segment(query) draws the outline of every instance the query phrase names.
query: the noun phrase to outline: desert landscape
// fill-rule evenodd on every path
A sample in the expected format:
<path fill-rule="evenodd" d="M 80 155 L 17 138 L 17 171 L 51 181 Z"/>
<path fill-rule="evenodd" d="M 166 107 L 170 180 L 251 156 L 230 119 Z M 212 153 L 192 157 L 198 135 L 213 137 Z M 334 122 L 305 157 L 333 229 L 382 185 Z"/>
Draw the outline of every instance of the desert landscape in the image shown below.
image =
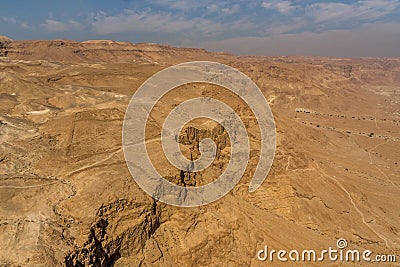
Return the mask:
<path fill-rule="evenodd" d="M 37 41 L 13 41 L 6 37 L 0 37 L 0 266 L 364 266 L 366 262 L 263 262 L 257 259 L 257 252 L 266 246 L 277 249 L 323 249 L 335 246 L 339 238 L 347 239 L 350 249 L 371 250 L 376 254 L 397 255 L 397 262 L 369 264 L 380 266 L 399 266 L 400 255 L 400 58 L 362 58 L 356 59 L 285 56 L 240 56 L 197 49 L 145 43 L 136 44 L 106 40 L 78 42 L 65 40 Z M 166 179 L 181 186 L 200 186 L 216 179 L 229 163 L 230 142 L 223 127 L 212 121 L 196 120 L 187 125 L 178 137 L 184 155 L 190 160 L 199 157 L 199 142 L 204 138 L 211 138 L 217 143 L 217 157 L 209 168 L 200 172 L 181 171 L 168 163 L 158 142 L 166 115 L 178 104 L 190 98 L 206 96 L 225 102 L 241 117 L 248 131 L 251 149 L 249 165 L 238 185 L 224 197 L 208 205 L 192 208 L 175 207 L 154 200 L 136 184 L 127 167 L 122 149 L 122 127 L 126 108 L 132 96 L 142 83 L 159 71 L 175 64 L 192 61 L 214 61 L 236 68 L 251 78 L 262 91 L 273 112 L 277 135 L 277 147 L 271 171 L 262 186 L 251 194 L 248 189 L 252 174 L 259 159 L 260 135 L 254 116 L 242 100 L 223 87 L 195 82 L 178 88 L 163 97 L 152 112 L 146 133 L 147 146 L 153 163 Z"/>

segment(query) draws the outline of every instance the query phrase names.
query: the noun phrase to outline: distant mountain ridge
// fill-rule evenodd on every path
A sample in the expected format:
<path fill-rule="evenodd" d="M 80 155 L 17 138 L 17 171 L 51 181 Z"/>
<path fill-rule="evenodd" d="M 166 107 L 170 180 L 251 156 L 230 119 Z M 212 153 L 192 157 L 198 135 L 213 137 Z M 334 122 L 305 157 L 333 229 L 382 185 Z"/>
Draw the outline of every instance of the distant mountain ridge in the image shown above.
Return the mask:
<path fill-rule="evenodd" d="M 194 48 L 180 48 L 167 45 L 148 43 L 142 43 L 134 44 L 127 42 L 120 42 L 109 40 L 91 40 L 80 42 L 65 40 L 33 40 L 23 41 L 3 42 L 0 46 L 0 57 L 7 57 L 12 59 L 35 60 L 47 60 L 52 61 L 75 62 L 124 62 L 175 63 L 185 61 L 191 61 L 194 59 L 218 61 L 218 57 L 230 55 L 226 53 L 213 53 L 209 52 L 204 49 Z M 10 38 L 4 39 L 4 41 L 10 41 Z"/>

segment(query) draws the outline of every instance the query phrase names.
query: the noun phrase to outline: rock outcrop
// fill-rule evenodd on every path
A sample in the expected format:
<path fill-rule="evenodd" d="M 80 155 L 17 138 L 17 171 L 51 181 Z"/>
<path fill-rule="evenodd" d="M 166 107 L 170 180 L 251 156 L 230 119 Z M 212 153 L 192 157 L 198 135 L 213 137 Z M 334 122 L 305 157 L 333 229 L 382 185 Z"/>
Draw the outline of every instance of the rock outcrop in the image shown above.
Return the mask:
<path fill-rule="evenodd" d="M 6 36 L 2 35 L 0 35 L 0 43 L 9 42 L 13 41 L 12 40 L 12 39 Z"/>

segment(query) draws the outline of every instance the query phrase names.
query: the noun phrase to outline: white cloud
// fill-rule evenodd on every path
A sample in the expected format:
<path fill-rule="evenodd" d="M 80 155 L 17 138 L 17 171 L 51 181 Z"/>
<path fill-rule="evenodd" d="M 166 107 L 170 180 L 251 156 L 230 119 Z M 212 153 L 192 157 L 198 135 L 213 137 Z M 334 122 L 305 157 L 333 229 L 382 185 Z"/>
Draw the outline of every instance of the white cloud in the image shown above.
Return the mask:
<path fill-rule="evenodd" d="M 214 4 L 211 4 L 206 7 L 207 11 L 213 13 L 218 11 L 219 9 L 218 5 Z"/>
<path fill-rule="evenodd" d="M 174 0 L 152 0 L 151 2 L 154 4 L 161 6 L 167 7 L 168 8 L 182 11 L 186 11 L 200 7 L 204 5 L 204 2 L 203 2 L 196 0 L 182 0 L 178 1 Z"/>
<path fill-rule="evenodd" d="M 2 16 L 1 15 L 0 20 L 6 23 L 13 24 L 18 26 L 22 29 L 28 29 L 29 27 L 29 25 L 28 24 L 24 22 L 20 22 L 16 19 L 14 17 L 10 17 Z"/>
<path fill-rule="evenodd" d="M 92 25 L 94 32 L 101 35 L 114 33 L 137 32 L 167 32 L 165 33 L 173 32 L 177 32 L 189 29 L 195 25 L 186 21 L 181 18 L 173 17 L 172 15 L 168 14 L 163 15 L 154 13 L 139 13 L 129 10 L 125 10 L 125 12 L 114 16 L 109 16 L 104 14 L 98 16 Z M 199 23 L 201 19 L 197 19 Z"/>
<path fill-rule="evenodd" d="M 26 23 L 21 23 L 20 26 L 22 29 L 27 29 L 31 27 Z"/>
<path fill-rule="evenodd" d="M 69 20 L 65 22 L 51 19 L 47 19 L 44 24 L 39 25 L 47 30 L 47 31 L 52 32 L 63 32 L 67 31 L 78 30 L 83 28 L 83 25 L 78 22 L 73 20 Z"/>
<path fill-rule="evenodd" d="M 308 30 L 323 32 L 332 29 L 342 28 L 343 29 L 351 29 L 367 23 L 376 23 L 380 20 L 385 18 L 400 11 L 400 0 L 361 0 L 350 3 L 328 2 L 320 2 L 303 5 L 288 1 L 263 1 L 262 6 L 266 9 L 275 10 L 284 15 L 290 15 L 283 18 L 279 18 L 279 21 L 272 21 L 269 28 L 265 32 L 265 37 L 271 34 L 284 33 L 289 31 Z"/>
<path fill-rule="evenodd" d="M 13 24 L 17 23 L 17 20 L 15 18 L 11 17 L 2 16 L 1 19 L 3 22 L 9 23 L 13 23 Z"/>
<path fill-rule="evenodd" d="M 221 9 L 221 12 L 226 15 L 229 15 L 237 13 L 241 10 L 240 5 L 236 4 L 232 5 L 230 5 Z"/>
<path fill-rule="evenodd" d="M 352 5 L 341 3 L 315 3 L 317 4 L 313 4 L 306 7 L 306 14 L 314 18 L 316 22 L 320 22 L 338 19 L 349 18 L 354 12 L 354 8 Z"/>
<path fill-rule="evenodd" d="M 314 18 L 316 22 L 338 21 L 341 22 L 349 20 L 350 21 L 364 21 L 381 18 L 391 13 L 400 6 L 400 2 L 397 0 L 363 0 L 351 4 L 328 2 L 330 3 L 317 3 L 306 6 L 305 11 L 308 16 Z"/>
<path fill-rule="evenodd" d="M 265 1 L 262 3 L 262 7 L 263 7 L 266 9 L 270 9 L 278 11 L 280 13 L 284 14 L 288 14 L 295 10 L 297 8 L 289 1 L 275 1 L 269 2 Z"/>
<path fill-rule="evenodd" d="M 208 19 L 200 17 L 190 18 L 169 13 L 154 13 L 148 12 L 138 13 L 131 10 L 126 10 L 122 13 L 117 15 L 111 16 L 101 13 L 93 16 L 92 29 L 96 34 L 103 35 L 118 33 L 175 33 L 180 35 L 182 39 L 191 36 L 195 39 L 215 37 L 228 33 L 233 34 L 238 31 L 251 29 L 253 30 L 258 28 L 259 26 L 247 21 L 247 17 L 242 17 L 234 21 L 218 22 Z"/>

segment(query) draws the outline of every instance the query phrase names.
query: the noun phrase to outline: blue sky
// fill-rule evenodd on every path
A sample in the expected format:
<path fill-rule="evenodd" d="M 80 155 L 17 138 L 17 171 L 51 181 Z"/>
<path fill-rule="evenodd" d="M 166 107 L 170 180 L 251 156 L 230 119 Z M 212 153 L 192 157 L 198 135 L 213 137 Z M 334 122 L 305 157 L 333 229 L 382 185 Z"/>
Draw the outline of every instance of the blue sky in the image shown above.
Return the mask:
<path fill-rule="evenodd" d="M 327 1 L 300 1 L 296 0 L 274 1 L 252 0 L 211 1 L 207 0 L 184 0 L 180 1 L 162 0 L 139 1 L 133 0 L 75 0 L 67 1 L 47 0 L 25 1 L 3 1 L 0 10 L 0 35 L 6 35 L 14 39 L 69 39 L 81 41 L 91 39 L 109 39 L 133 42 L 151 42 L 190 47 L 202 47 L 212 51 L 224 51 L 241 54 L 288 55 L 313 55 L 347 57 L 372 56 L 376 57 L 391 56 L 400 56 L 400 0 Z"/>

